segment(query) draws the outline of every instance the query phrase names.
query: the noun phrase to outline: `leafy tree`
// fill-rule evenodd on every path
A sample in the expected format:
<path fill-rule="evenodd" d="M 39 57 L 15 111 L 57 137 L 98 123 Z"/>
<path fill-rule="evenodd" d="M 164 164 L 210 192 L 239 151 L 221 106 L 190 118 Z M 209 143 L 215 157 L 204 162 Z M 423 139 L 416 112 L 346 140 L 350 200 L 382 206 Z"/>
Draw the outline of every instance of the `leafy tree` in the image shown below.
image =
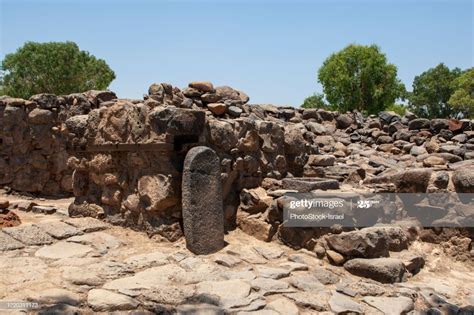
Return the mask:
<path fill-rule="evenodd" d="M 413 90 L 410 94 L 409 99 L 409 105 L 412 111 L 419 116 L 430 118 L 449 117 L 455 113 L 452 108 L 448 103 L 449 100 L 454 91 L 454 82 L 460 75 L 462 71 L 458 68 L 450 69 L 442 63 L 430 69 L 415 77 L 413 84 Z"/>
<path fill-rule="evenodd" d="M 94 89 L 105 90 L 115 78 L 114 73 L 103 59 L 98 59 L 85 51 L 81 51 L 74 42 L 55 42 L 43 43 L 27 42 L 14 53 L 6 55 L 2 63 L 2 74 L 0 82 L 4 94 L 14 97 L 28 98 L 32 95 L 40 93 L 67 94 Z"/>
<path fill-rule="evenodd" d="M 385 109 L 388 111 L 392 111 L 396 113 L 401 116 L 405 115 L 406 111 L 406 107 L 402 104 L 392 104 Z"/>
<path fill-rule="evenodd" d="M 321 83 L 328 102 L 338 110 L 343 112 L 351 110 L 359 110 L 370 114 L 377 113 L 394 103 L 397 98 L 402 97 L 405 90 L 404 86 L 397 77 L 397 69 L 395 65 L 388 63 L 386 57 L 376 45 L 366 46 L 351 44 L 340 51 L 329 56 L 325 61 L 319 70 L 318 78 Z"/>
<path fill-rule="evenodd" d="M 330 105 L 326 103 L 324 99 L 324 95 L 322 94 L 316 93 L 306 98 L 301 106 L 303 108 L 316 108 L 331 109 Z"/>
<path fill-rule="evenodd" d="M 453 111 L 459 114 L 464 117 L 474 118 L 474 68 L 470 68 L 457 78 L 453 81 L 453 85 L 454 91 L 448 100 L 448 104 L 452 107 Z"/>

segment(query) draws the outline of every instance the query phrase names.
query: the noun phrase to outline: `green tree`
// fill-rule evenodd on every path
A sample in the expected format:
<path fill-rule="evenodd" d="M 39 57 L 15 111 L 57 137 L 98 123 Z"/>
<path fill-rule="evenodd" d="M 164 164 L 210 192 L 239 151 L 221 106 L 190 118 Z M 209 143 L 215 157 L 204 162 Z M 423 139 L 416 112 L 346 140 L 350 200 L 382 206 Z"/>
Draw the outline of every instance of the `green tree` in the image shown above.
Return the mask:
<path fill-rule="evenodd" d="M 457 78 L 453 82 L 454 93 L 450 97 L 448 101 L 448 105 L 450 105 L 455 113 L 464 117 L 474 118 L 474 68 L 470 68 Z"/>
<path fill-rule="evenodd" d="M 324 95 L 319 93 L 316 93 L 306 98 L 301 106 L 303 108 L 316 108 L 331 109 L 331 108 L 324 99 Z"/>
<path fill-rule="evenodd" d="M 327 101 L 339 111 L 359 110 L 371 114 L 377 113 L 394 103 L 396 99 L 402 97 L 405 90 L 404 86 L 397 77 L 397 69 L 395 65 L 388 63 L 386 57 L 376 45 L 367 46 L 351 44 L 340 51 L 329 56 L 323 64 L 318 73 L 318 78 L 323 87 Z"/>
<path fill-rule="evenodd" d="M 392 111 L 396 113 L 401 116 L 405 115 L 406 111 L 406 107 L 402 104 L 392 104 L 385 109 L 388 111 Z"/>
<path fill-rule="evenodd" d="M 28 98 L 32 95 L 40 93 L 67 94 L 95 89 L 105 90 L 115 78 L 114 73 L 103 59 L 98 59 L 85 51 L 81 51 L 74 42 L 55 42 L 43 43 L 27 42 L 14 53 L 6 55 L 2 63 L 2 74 L 0 82 L 4 94 L 14 97 Z"/>
<path fill-rule="evenodd" d="M 415 77 L 413 84 L 413 90 L 410 94 L 409 99 L 409 106 L 414 113 L 422 117 L 432 118 L 449 117 L 455 114 L 452 108 L 448 103 L 449 100 L 454 91 L 454 82 L 460 75 L 462 71 L 458 68 L 450 69 L 442 63 L 430 69 Z"/>

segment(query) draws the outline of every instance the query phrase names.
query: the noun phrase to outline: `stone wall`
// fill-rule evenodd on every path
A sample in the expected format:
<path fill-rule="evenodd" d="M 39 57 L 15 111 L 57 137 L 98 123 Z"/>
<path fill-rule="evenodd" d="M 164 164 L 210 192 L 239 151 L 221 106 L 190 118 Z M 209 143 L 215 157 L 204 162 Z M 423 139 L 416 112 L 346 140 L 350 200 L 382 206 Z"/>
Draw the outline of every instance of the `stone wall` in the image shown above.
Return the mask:
<path fill-rule="evenodd" d="M 34 96 L 28 101 L 6 98 L 0 100 L 1 140 L 0 183 L 19 191 L 53 194 L 72 191 L 76 199 L 69 209 L 72 216 L 92 216 L 174 240 L 182 236 L 181 185 L 182 168 L 186 152 L 193 146 L 203 145 L 211 148 L 219 155 L 226 229 L 232 229 L 237 225 L 248 233 L 265 240 L 278 239 L 292 246 L 315 247 L 314 240 L 328 229 L 290 229 L 281 227 L 283 195 L 288 190 L 321 190 L 391 192 L 424 192 L 447 191 L 474 192 L 469 171 L 455 173 L 457 169 L 474 169 L 474 139 L 473 122 L 469 120 L 421 119 L 408 112 L 403 118 L 388 111 L 376 116 L 365 117 L 359 113 L 339 113 L 322 110 L 275 106 L 266 104 L 250 105 L 247 94 L 229 87 L 214 87 L 210 82 L 194 82 L 182 90 L 165 83 L 151 85 L 143 100 L 118 100 L 113 93 L 96 91 L 60 97 L 49 95 Z"/>
<path fill-rule="evenodd" d="M 72 170 L 67 168 L 67 162 L 71 153 L 68 149 L 69 145 L 63 122 L 70 117 L 81 114 L 87 114 L 93 107 L 97 107 L 99 100 L 116 98 L 115 94 L 108 92 L 91 91 L 86 94 L 76 94 L 60 97 L 49 94 L 42 94 L 33 96 L 28 100 L 5 97 L 0 97 L 0 184 L 19 192 L 49 195 L 70 194 L 72 190 Z"/>

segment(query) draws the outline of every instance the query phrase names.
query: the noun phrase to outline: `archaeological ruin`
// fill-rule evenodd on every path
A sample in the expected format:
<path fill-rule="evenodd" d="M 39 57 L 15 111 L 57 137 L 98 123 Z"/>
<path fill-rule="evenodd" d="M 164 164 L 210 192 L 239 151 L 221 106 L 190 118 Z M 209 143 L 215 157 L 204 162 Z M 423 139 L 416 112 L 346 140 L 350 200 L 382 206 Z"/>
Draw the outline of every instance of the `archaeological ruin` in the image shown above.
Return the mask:
<path fill-rule="evenodd" d="M 249 97 L 243 92 L 227 86 L 214 87 L 211 82 L 192 82 L 183 90 L 165 83 L 152 84 L 143 99 L 120 99 L 112 91 L 95 91 L 59 96 L 48 94 L 35 95 L 28 100 L 0 96 L 0 183 L 6 194 L 45 198 L 75 197 L 67 208 L 67 228 L 82 229 L 74 220 L 92 220 L 98 226 L 87 231 L 101 234 L 102 224 L 124 227 L 132 233 L 144 233 L 156 243 L 185 241 L 191 253 L 206 255 L 226 251 L 225 234 L 239 229 L 258 241 L 312 254 L 317 261 L 321 260 L 371 282 L 338 288 L 332 296 L 320 297 L 326 304 L 300 293 L 336 284 L 336 274 L 315 275 L 321 279 L 311 283 L 303 277 L 292 280 L 292 287 L 275 288 L 276 282 L 253 284 L 264 291 L 283 293 L 300 308 L 321 312 L 331 309 L 336 313 L 362 313 L 360 306 L 348 297 L 362 296 L 367 304 L 379 310 L 387 307 L 384 299 L 396 299 L 397 314 L 406 314 L 415 308 L 410 290 L 423 290 L 412 287 L 402 287 L 405 291 L 383 297 L 384 293 L 364 294 L 360 290 L 377 290 L 378 283 L 402 283 L 419 273 L 426 263 L 422 254 L 403 256 L 407 250 L 425 243 L 440 245 L 443 253 L 455 261 L 470 264 L 474 259 L 474 210 L 472 197 L 474 192 L 474 121 L 467 119 L 423 119 L 409 112 L 402 117 L 393 112 L 382 112 L 378 115 L 365 116 L 358 112 L 339 113 L 321 109 L 308 109 L 249 103 Z M 285 213 L 301 192 L 310 199 L 327 194 L 335 198 L 343 194 L 368 207 L 351 216 L 345 212 L 348 225 L 287 226 Z M 95 311 L 123 310 L 146 306 L 147 295 L 124 280 L 120 288 L 115 275 L 109 275 L 96 283 L 90 279 L 77 281 L 93 288 L 88 294 L 89 305 Z M 221 287 L 198 282 L 196 290 L 220 296 L 219 301 L 211 304 L 221 307 L 228 313 L 263 309 L 262 305 L 251 304 L 264 297 L 251 298 L 253 290 L 237 276 Z M 14 231 L 24 225 L 1 229 L 2 253 L 38 245 L 57 246 L 66 236 L 54 236 L 48 231 L 39 243 L 26 244 Z M 287 271 L 269 267 L 258 271 L 262 278 L 276 280 L 288 277 L 290 271 L 306 270 L 304 259 L 289 254 L 292 259 Z M 361 202 L 360 194 L 392 195 L 390 201 Z M 0 209 L 31 211 L 34 205 L 0 203 Z M 422 194 L 419 199 L 409 201 L 422 212 L 411 213 L 402 194 Z M 453 305 L 459 310 L 474 299 L 472 288 Z M 240 264 L 235 255 L 227 253 L 218 263 L 228 267 Z M 264 260 L 280 259 L 285 254 L 259 248 Z M 104 297 L 122 301 L 121 307 L 93 304 Z M 164 277 L 162 271 L 141 277 L 136 273 L 134 282 L 150 277 Z M 183 266 L 174 266 L 163 273 L 181 275 Z M 87 255 L 89 245 L 79 241 L 76 249 Z M 235 297 L 221 296 L 229 288 L 238 288 Z M 36 206 L 36 212 L 47 213 L 49 207 Z M 429 198 L 437 194 L 444 195 L 433 203 Z M 43 252 L 35 255 L 48 257 L 53 254 Z M 233 253 L 244 255 L 241 251 L 234 248 Z M 166 305 L 178 304 L 167 299 Z M 207 280 L 218 281 L 211 275 Z"/>

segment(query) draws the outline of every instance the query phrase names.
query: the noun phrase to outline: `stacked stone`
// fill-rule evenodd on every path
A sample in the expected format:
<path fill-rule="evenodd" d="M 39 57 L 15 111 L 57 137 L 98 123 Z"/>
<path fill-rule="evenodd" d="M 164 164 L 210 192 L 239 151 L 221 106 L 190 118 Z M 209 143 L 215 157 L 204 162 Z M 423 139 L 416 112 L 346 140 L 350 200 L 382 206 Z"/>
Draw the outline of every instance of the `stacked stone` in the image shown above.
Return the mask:
<path fill-rule="evenodd" d="M 57 96 L 50 94 L 40 94 L 32 96 L 29 100 L 18 99 L 4 96 L 0 97 L 0 185 L 5 185 L 16 191 L 54 195 L 72 192 L 71 171 L 67 167 L 67 160 L 69 156 L 67 139 L 64 123 L 67 118 L 79 115 L 85 115 L 94 107 L 98 107 L 100 102 L 117 98 L 114 93 L 105 91 L 90 91 L 83 94 L 75 94 L 64 96 Z"/>
<path fill-rule="evenodd" d="M 219 158 L 226 227 L 230 228 L 238 224 L 241 228 L 267 241 L 275 235 L 289 244 L 310 246 L 320 231 L 286 229 L 281 226 L 281 197 L 284 191 L 295 189 L 309 191 L 345 188 L 368 190 L 376 192 L 427 192 L 446 191 L 473 192 L 474 139 L 473 122 L 468 120 L 418 118 L 409 112 L 402 117 L 392 112 L 385 112 L 367 117 L 358 112 L 341 113 L 324 110 L 274 106 L 267 104 L 248 104 L 249 98 L 245 93 L 226 86 L 216 88 L 210 82 L 192 82 L 183 90 L 166 83 L 152 84 L 143 100 L 117 99 L 113 92 L 95 91 L 58 97 L 47 94 L 34 96 L 29 101 L 7 98 L 0 100 L 1 140 L 0 183 L 19 191 L 50 193 L 73 191 L 77 201 L 70 207 L 71 214 L 104 217 L 109 221 L 160 234 L 173 241 L 181 236 L 181 176 L 185 153 L 194 146 L 203 145 L 214 150 Z"/>

